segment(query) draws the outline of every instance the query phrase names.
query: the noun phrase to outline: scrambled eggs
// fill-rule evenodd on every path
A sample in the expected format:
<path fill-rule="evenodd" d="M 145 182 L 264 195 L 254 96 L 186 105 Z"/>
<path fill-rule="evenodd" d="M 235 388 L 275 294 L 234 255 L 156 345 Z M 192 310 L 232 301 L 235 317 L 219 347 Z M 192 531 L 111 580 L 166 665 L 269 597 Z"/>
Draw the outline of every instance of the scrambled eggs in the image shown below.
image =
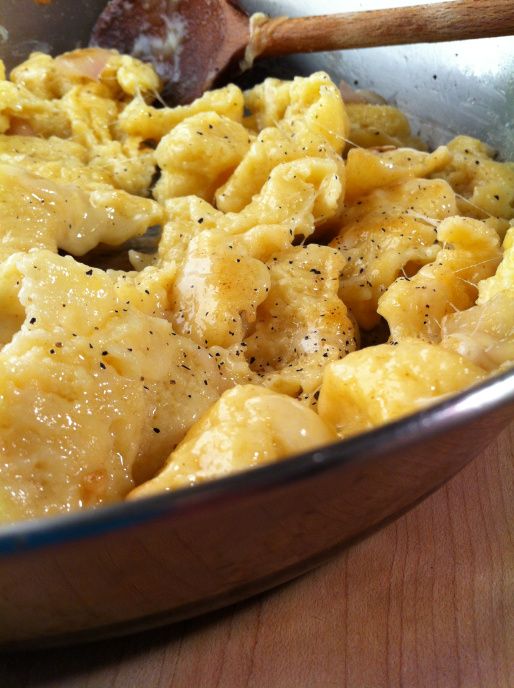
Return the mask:
<path fill-rule="evenodd" d="M 37 52 L 7 75 L 0 65 L 0 523 L 64 512 L 192 485 L 347 437 L 413 412 L 514 364 L 514 164 L 497 162 L 487 145 L 463 135 L 430 153 L 411 132 L 405 116 L 391 105 L 344 103 L 340 90 L 323 71 L 288 81 L 269 79 L 245 93 L 233 84 L 205 94 L 191 105 L 174 108 L 155 106 L 161 83 L 151 67 L 114 51 L 87 48 L 53 58 Z M 153 253 L 136 240 L 157 225 L 163 230 Z M 126 261 L 115 270 L 108 252 Z"/>

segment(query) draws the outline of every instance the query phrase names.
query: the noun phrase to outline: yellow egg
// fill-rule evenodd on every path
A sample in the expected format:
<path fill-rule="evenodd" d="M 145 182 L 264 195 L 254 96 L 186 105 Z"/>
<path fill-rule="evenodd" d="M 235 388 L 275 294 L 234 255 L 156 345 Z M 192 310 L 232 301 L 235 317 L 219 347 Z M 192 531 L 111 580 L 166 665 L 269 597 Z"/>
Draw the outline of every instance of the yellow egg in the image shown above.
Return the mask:
<path fill-rule="evenodd" d="M 325 370 L 318 405 L 319 416 L 329 425 L 335 429 L 340 437 L 347 437 L 378 426 L 428 406 L 483 379 L 485 374 L 481 368 L 452 351 L 448 351 L 439 346 L 417 340 L 405 339 L 394 346 L 387 344 L 370 347 L 350 354 L 340 361 L 330 364 Z"/>
<path fill-rule="evenodd" d="M 35 52 L 7 77 L 0 63 L 0 522 L 66 512 L 191 485 L 273 461 L 373 428 L 433 403 L 514 364 L 514 228 L 508 229 L 514 206 L 514 163 L 498 163 L 485 143 L 461 136 L 430 153 L 411 132 L 406 116 L 393 106 L 343 102 L 340 90 L 323 71 L 289 80 L 271 78 L 243 93 L 235 84 L 206 93 L 189 105 L 172 108 L 156 102 L 161 81 L 151 66 L 111 50 L 85 48 L 54 57 Z M 105 259 L 106 246 L 122 247 L 111 252 L 117 262 Z"/>
<path fill-rule="evenodd" d="M 236 387 L 226 392 L 204 417 L 191 429 L 182 442 L 170 456 L 164 469 L 154 478 L 130 493 L 129 498 L 139 498 L 158 492 L 171 490 L 200 483 L 204 481 L 275 461 L 292 454 L 304 452 L 336 440 L 336 435 L 316 413 L 289 397 L 254 385 L 245 385 Z"/>

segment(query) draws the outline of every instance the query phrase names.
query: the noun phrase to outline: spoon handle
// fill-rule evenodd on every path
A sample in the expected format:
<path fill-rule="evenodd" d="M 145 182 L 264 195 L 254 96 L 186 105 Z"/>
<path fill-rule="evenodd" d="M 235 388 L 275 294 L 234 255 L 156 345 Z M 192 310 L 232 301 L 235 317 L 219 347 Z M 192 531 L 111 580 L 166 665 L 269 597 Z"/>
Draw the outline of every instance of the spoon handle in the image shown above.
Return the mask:
<path fill-rule="evenodd" d="M 275 56 L 295 53 L 416 43 L 435 42 L 507 35 L 514 34 L 514 0 L 455 0 L 450 2 L 330 15 L 288 19 L 284 17 L 270 19 L 257 26 L 252 34 L 251 49 L 254 56 Z"/>

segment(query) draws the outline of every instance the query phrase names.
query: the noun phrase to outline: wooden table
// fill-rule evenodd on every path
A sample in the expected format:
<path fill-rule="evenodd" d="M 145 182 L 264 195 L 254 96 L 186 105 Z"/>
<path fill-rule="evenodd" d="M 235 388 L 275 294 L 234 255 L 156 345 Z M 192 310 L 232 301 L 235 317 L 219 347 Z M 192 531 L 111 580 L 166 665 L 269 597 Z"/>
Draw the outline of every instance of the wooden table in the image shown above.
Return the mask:
<path fill-rule="evenodd" d="M 491 447 L 442 489 L 405 516 L 311 574 L 270 593 L 231 609 L 173 627 L 93 646 L 0 658 L 0 688 L 204 688 L 329 688 L 333 686 L 353 688 L 405 687 L 410 688 L 512 688 L 514 684 L 514 423 Z"/>

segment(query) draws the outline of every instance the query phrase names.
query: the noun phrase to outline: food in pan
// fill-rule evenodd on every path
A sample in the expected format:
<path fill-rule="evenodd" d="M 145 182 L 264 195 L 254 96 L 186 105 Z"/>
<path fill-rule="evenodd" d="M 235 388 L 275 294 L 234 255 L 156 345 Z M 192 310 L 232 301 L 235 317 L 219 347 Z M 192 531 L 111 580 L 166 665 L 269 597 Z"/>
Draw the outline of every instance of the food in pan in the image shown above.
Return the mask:
<path fill-rule="evenodd" d="M 405 116 L 391 105 L 344 101 L 339 88 L 322 72 L 286 81 L 271 78 L 244 93 L 235 84 L 207 93 L 190 105 L 170 109 L 159 102 L 159 80 L 150 66 L 112 51 L 86 48 L 54 58 L 37 52 L 0 81 L 0 447 L 0 523 L 61 513 L 188 486 L 346 438 L 418 410 L 512 365 L 514 348 L 514 164 L 499 162 L 487 145 L 463 135 L 431 152 L 412 134 Z M 162 232 L 153 253 L 141 237 L 158 225 Z"/>

